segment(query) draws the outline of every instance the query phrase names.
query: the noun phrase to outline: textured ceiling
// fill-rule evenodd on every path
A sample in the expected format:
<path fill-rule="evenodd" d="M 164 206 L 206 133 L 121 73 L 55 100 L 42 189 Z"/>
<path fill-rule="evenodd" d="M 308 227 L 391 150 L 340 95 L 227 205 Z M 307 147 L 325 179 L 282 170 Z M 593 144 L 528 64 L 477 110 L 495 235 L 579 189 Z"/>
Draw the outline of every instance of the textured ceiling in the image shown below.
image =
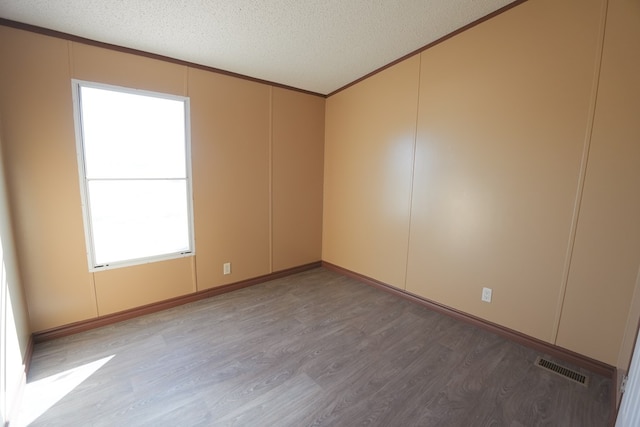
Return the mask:
<path fill-rule="evenodd" d="M 259 0 L 0 0 L 0 17 L 90 39 L 187 61 L 322 94 L 328 94 L 381 67 L 512 2 L 508 0 Z"/>

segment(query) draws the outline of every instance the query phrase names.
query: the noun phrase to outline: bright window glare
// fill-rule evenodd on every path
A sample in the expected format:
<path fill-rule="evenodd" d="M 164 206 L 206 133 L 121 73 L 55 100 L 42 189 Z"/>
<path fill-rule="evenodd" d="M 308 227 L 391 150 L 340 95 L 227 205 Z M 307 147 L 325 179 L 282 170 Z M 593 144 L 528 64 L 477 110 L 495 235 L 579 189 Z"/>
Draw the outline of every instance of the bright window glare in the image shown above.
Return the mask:
<path fill-rule="evenodd" d="M 82 158 L 81 166 L 85 208 L 85 227 L 88 234 L 87 243 L 90 248 L 90 268 L 102 268 L 148 262 L 157 257 L 162 259 L 192 253 L 192 223 L 188 149 L 187 117 L 188 111 L 187 99 L 169 95 L 141 93 L 98 85 L 77 83 L 76 112 L 81 128 L 78 149 Z"/>
<path fill-rule="evenodd" d="M 185 143 L 185 114 L 183 101 L 119 92 L 88 87 L 82 87 L 81 94 L 86 174 L 88 179 L 111 178 L 158 178 L 163 177 L 186 178 Z"/>
<path fill-rule="evenodd" d="M 101 265 L 131 259 L 136 259 L 189 250 L 188 215 L 186 203 L 175 203 L 175 201 L 187 201 L 186 183 L 182 180 L 164 180 L 160 181 L 89 181 L 89 197 L 91 201 L 92 227 L 95 250 L 95 263 Z"/>

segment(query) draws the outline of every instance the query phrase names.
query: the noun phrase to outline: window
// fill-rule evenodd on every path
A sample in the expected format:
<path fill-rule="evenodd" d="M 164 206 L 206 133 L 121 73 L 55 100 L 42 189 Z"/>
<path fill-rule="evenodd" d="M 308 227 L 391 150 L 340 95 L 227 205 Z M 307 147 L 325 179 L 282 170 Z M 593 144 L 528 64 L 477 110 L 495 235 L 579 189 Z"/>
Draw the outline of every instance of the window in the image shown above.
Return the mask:
<path fill-rule="evenodd" d="M 190 163 L 189 98 L 73 80 L 73 89 L 77 147 L 89 268 L 93 271 L 190 255 L 194 254 Z"/>

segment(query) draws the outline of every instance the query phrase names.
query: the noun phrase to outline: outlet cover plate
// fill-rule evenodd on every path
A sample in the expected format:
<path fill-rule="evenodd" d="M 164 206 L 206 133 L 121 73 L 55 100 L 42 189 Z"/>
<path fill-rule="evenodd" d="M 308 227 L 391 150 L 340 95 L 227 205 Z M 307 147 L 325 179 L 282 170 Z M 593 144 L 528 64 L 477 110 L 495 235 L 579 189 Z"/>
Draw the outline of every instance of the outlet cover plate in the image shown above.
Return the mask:
<path fill-rule="evenodd" d="M 484 287 L 482 291 L 482 301 L 487 302 L 491 302 L 492 298 L 492 290 L 493 289 Z"/>

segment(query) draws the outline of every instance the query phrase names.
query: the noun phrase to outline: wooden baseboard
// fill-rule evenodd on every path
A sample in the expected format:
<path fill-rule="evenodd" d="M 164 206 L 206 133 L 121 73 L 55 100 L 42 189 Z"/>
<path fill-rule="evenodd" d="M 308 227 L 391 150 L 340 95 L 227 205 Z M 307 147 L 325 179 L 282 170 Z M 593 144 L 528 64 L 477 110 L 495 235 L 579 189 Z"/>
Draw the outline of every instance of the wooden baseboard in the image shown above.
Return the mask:
<path fill-rule="evenodd" d="M 361 282 L 401 297 L 424 306 L 432 310 L 491 332 L 535 350 L 583 368 L 611 379 L 616 383 L 617 379 L 616 368 L 607 364 L 561 347 L 557 346 L 508 328 L 427 299 L 398 288 L 325 261 L 322 261 L 322 266 L 328 269 L 355 279 Z M 614 395 L 616 390 L 612 390 Z"/>
<path fill-rule="evenodd" d="M 27 346 L 24 357 L 23 358 L 23 364 L 25 372 L 25 375 L 29 373 L 30 366 L 32 358 L 34 345 L 34 338 L 33 333 L 29 338 Z"/>
<path fill-rule="evenodd" d="M 111 314 L 76 322 L 37 332 L 32 334 L 33 342 L 38 343 L 78 333 L 163 310 L 244 288 L 305 271 L 321 266 L 321 261 L 303 265 L 279 271 L 265 275 L 213 288 L 208 289 L 150 304 Z"/>

